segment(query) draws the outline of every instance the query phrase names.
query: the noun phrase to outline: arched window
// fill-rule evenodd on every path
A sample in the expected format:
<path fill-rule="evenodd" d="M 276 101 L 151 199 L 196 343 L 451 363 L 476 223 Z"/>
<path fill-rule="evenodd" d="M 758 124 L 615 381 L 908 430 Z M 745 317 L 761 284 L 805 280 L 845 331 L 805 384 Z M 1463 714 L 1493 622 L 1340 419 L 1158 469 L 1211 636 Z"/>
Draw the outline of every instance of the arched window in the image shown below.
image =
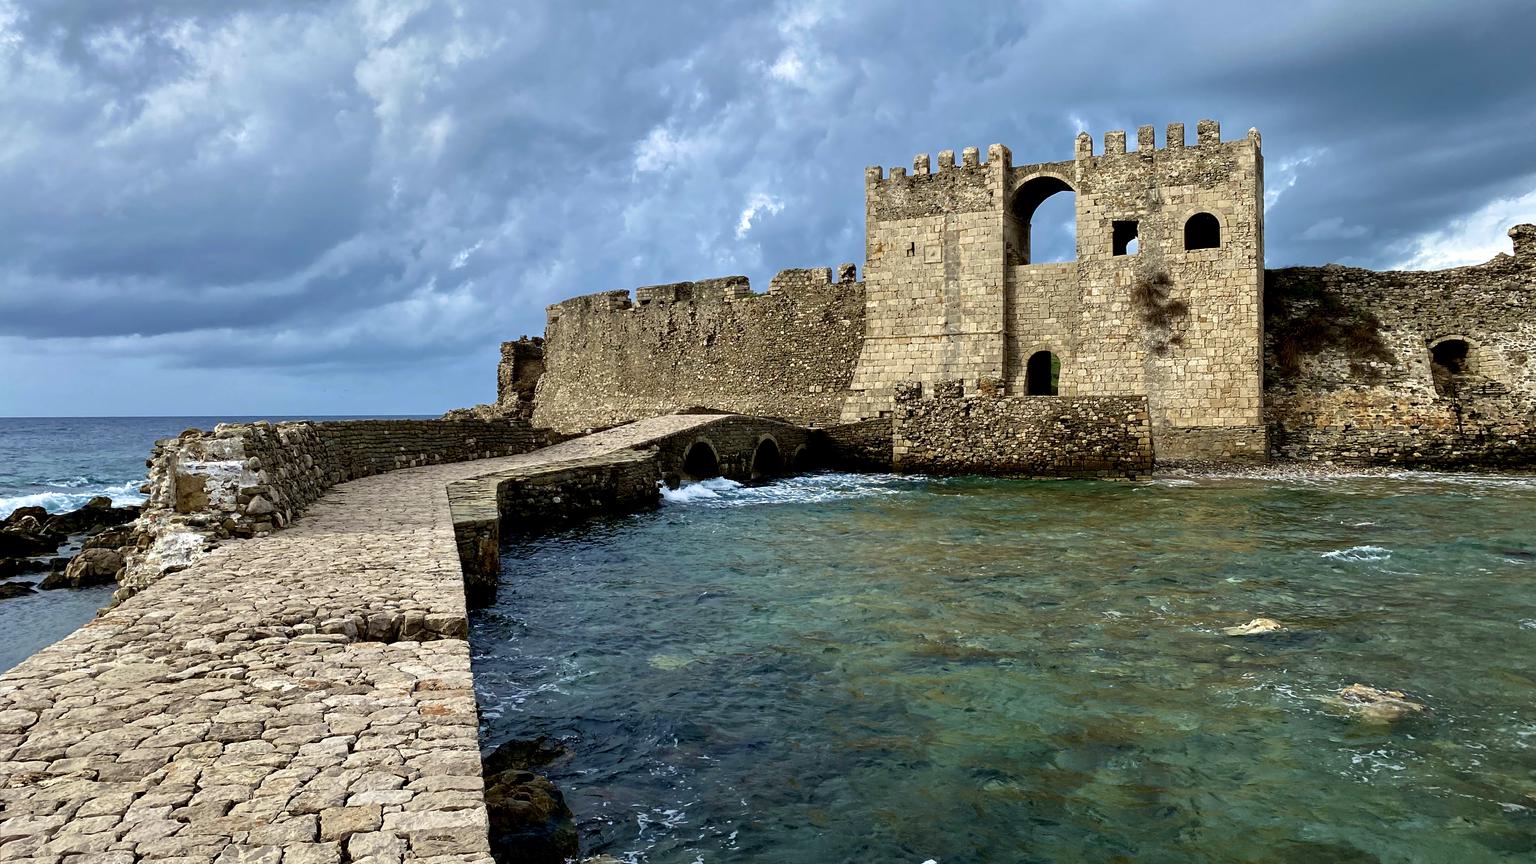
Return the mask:
<path fill-rule="evenodd" d="M 1010 204 L 1008 226 L 1004 236 L 1012 260 L 1025 264 L 1071 261 L 1076 259 L 1076 228 L 1075 189 L 1064 180 L 1050 175 L 1040 175 L 1027 181 L 1017 189 Z"/>
<path fill-rule="evenodd" d="M 1184 249 L 1191 250 L 1219 248 L 1221 244 L 1221 227 L 1218 218 L 1210 213 L 1201 212 L 1193 215 L 1187 220 L 1184 229 Z"/>
<path fill-rule="evenodd" d="M 1028 359 L 1026 369 L 1026 395 L 1041 395 L 1054 396 L 1058 394 L 1058 385 L 1060 365 L 1059 359 L 1050 351 L 1038 351 Z"/>

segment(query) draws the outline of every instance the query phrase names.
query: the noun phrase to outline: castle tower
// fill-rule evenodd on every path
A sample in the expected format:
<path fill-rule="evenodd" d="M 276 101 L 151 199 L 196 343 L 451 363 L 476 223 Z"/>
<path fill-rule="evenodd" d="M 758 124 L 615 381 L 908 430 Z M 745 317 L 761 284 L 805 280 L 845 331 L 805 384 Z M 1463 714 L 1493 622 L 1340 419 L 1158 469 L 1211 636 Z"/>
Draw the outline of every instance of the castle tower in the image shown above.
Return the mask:
<path fill-rule="evenodd" d="M 891 412 L 897 383 L 963 380 L 966 393 L 1001 391 L 1011 396 L 1146 396 L 1158 458 L 1164 462 L 1217 457 L 1265 457 L 1262 393 L 1263 182 L 1259 135 L 1223 142 L 1215 121 L 1200 121 L 1194 146 L 1186 144 L 1183 124 L 1170 124 L 1162 149 L 1150 125 L 1138 129 L 1135 150 L 1127 150 L 1125 132 L 1109 132 L 1098 154 L 1089 135 L 1079 135 L 1074 160 L 1013 166 L 1008 148 L 994 144 L 984 165 L 970 147 L 958 167 L 947 150 L 931 172 L 926 154 L 916 158 L 912 174 L 870 168 L 866 174 L 866 338 L 843 415 L 848 422 Z M 1076 260 L 1057 263 L 1031 262 L 1031 222 L 1040 203 L 1060 193 L 1075 196 Z"/>

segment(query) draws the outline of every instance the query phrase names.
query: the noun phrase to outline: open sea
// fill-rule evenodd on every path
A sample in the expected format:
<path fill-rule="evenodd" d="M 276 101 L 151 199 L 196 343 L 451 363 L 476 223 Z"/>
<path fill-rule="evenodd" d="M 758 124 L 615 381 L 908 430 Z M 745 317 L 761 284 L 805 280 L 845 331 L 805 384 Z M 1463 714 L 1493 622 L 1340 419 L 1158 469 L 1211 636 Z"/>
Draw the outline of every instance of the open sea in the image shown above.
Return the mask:
<path fill-rule="evenodd" d="M 140 503 L 146 498 L 139 490 L 147 475 L 146 461 L 157 439 L 176 436 L 188 428 L 211 429 L 220 422 L 246 422 L 255 420 L 352 419 L 335 417 L 317 418 L 253 416 L 221 417 L 0 418 L 0 520 L 22 506 L 42 506 L 50 512 L 62 512 L 78 508 L 94 496 L 106 495 L 117 505 Z M 0 673 L 89 620 L 110 598 L 112 588 L 46 591 L 0 602 Z M 35 582 L 41 574 L 34 574 L 17 581 Z"/>

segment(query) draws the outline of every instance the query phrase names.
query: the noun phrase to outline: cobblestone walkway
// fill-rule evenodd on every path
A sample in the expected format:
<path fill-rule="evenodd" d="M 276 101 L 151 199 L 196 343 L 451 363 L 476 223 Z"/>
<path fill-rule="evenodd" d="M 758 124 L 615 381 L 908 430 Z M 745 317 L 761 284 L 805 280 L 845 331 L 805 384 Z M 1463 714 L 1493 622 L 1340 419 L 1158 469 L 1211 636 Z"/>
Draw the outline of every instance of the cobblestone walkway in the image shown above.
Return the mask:
<path fill-rule="evenodd" d="M 405 470 L 360 479 L 333 488 L 289 529 L 263 538 L 227 542 L 188 568 L 165 578 L 0 677 L 0 861 L 89 862 L 183 861 L 188 862 L 489 862 L 462 578 L 445 491 L 447 482 L 493 472 L 602 455 L 715 422 L 714 416 L 659 417 L 518 456 Z"/>

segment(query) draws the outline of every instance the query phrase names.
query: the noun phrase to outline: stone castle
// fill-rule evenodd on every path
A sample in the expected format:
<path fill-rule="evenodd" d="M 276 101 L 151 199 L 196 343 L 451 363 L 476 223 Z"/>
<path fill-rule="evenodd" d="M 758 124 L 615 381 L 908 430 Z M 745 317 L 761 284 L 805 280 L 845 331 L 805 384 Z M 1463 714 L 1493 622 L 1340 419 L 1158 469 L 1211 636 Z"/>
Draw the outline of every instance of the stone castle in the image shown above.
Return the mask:
<path fill-rule="evenodd" d="M 1132 150 L 1123 131 L 1109 132 L 1097 152 L 1091 135 L 1079 134 L 1071 161 L 1017 164 L 1003 145 L 939 153 L 936 167 L 924 153 L 907 169 L 866 169 L 866 258 L 862 282 L 853 266 L 781 271 L 761 295 L 739 276 L 584 295 L 549 307 L 545 338 L 504 344 L 497 408 L 531 414 L 534 424 L 572 433 L 693 407 L 778 417 L 836 431 L 857 423 L 864 443 L 889 437 L 889 461 L 901 468 L 1009 473 L 1118 473 L 1116 459 L 1166 464 L 1296 459 L 1436 465 L 1526 463 L 1536 454 L 1533 299 L 1536 295 L 1536 227 L 1512 229 L 1516 253 L 1478 266 L 1430 273 L 1380 273 L 1339 267 L 1264 269 L 1263 155 L 1258 131 L 1224 142 L 1217 122 L 1202 120 L 1189 144 L 1183 124 L 1169 124 L 1160 147 L 1153 126 L 1140 127 Z M 1076 256 L 1072 262 L 1033 263 L 1030 224 L 1040 204 L 1057 193 L 1075 196 Z"/>

